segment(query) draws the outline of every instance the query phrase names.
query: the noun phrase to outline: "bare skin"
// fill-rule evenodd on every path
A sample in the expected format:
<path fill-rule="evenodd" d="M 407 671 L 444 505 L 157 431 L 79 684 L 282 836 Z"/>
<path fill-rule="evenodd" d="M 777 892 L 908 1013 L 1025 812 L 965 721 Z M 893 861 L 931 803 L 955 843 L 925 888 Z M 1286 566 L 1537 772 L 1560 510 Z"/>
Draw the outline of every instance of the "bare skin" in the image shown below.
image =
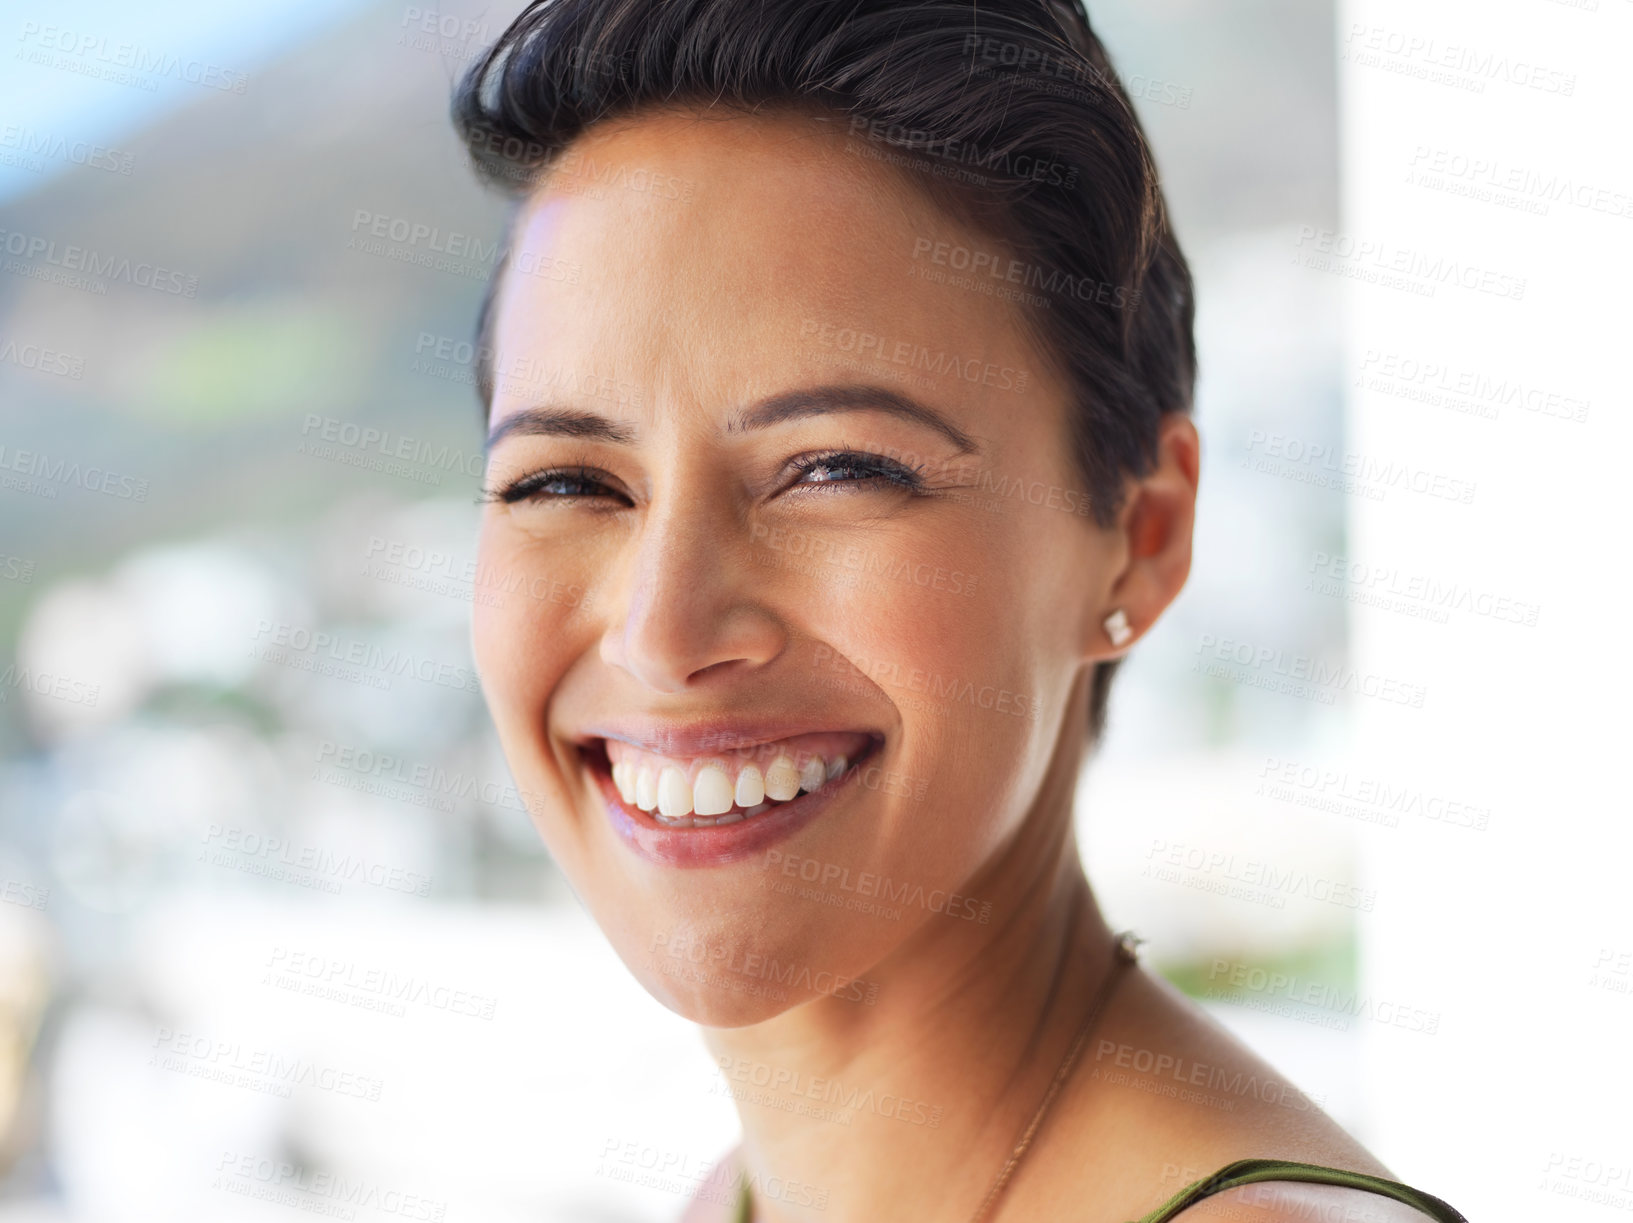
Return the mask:
<path fill-rule="evenodd" d="M 897 171 L 847 147 L 840 125 L 792 115 L 706 117 L 674 111 L 594 127 L 521 214 L 496 320 L 495 427 L 547 402 L 622 430 L 513 431 L 493 446 L 480 548 L 483 571 L 525 575 L 567 595 L 477 602 L 473 641 L 488 703 L 511 767 L 553 855 L 624 961 L 659 1002 L 698 1023 L 728 1082 L 829 1080 L 876 1100 L 837 1122 L 795 1112 L 800 1086 L 738 1097 L 746 1169 L 822 1192 L 758 1198 L 763 1223 L 900 1219 L 961 1223 L 974 1211 L 1034 1109 L 1110 965 L 1112 938 L 1080 869 L 1071 818 L 1091 666 L 1119 655 L 1101 624 L 1118 607 L 1139 637 L 1178 594 L 1189 571 L 1200 443 L 1188 419 L 1164 422 L 1156 469 L 1134 481 L 1112 528 L 1074 511 L 1082 492 L 1066 447 L 1068 394 L 1005 301 L 926 276 L 936 244 L 992 251 L 997 244 L 941 216 Z M 1388 1175 L 1357 1143 L 1163 981 L 1130 970 L 993 1219 L 1133 1219 L 1235 1157 L 1275 1156 Z M 578 745 L 586 726 L 626 713 L 658 718 L 771 717 L 879 732 L 879 764 L 908 785 L 853 790 L 778 848 L 783 855 L 977 901 L 984 920 L 909 903 L 893 916 L 821 903 L 780 888 L 768 857 L 686 869 L 647 861 L 618 839 Z M 743 406 L 793 389 L 863 383 L 913 395 L 962 436 L 898 414 L 863 409 L 799 415 L 748 431 L 732 425 Z M 732 965 L 766 957 L 877 987 L 868 1003 L 809 987 L 776 996 L 673 970 L 677 939 Z M 1378 1223 L 1420 1219 L 1419 1213 L 1353 1190 L 1282 1185 L 1279 1199 L 1253 1206 L 1238 1192 L 1199 1204 L 1186 1219 L 1307 1219 L 1310 1203 L 1351 1206 Z M 1108 1076 L 1161 1054 L 1214 1083 L 1256 1082 L 1184 1101 Z M 918 471 L 918 487 L 828 466 L 819 478 L 790 459 L 842 449 L 899 459 Z M 501 495 L 519 479 L 568 467 L 578 475 L 546 494 Z M 849 557 L 909 561 L 860 583 Z"/>

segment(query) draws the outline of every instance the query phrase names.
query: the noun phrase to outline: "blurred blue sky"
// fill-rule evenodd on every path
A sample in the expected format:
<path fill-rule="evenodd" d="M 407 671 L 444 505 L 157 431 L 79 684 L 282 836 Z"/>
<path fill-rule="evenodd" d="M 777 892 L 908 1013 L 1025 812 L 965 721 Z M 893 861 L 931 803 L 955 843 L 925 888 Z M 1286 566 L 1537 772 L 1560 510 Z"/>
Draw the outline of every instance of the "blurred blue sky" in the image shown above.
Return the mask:
<path fill-rule="evenodd" d="M 370 0 L 168 0 L 57 0 L 48 7 L 34 5 L 25 17 L 18 6 L 1 5 L 0 40 L 10 44 L 7 69 L 0 73 L 0 136 L 13 127 L 55 139 L 114 145 L 123 134 L 141 129 L 163 113 L 200 96 L 206 88 L 171 74 L 143 74 L 158 84 L 153 91 L 76 72 L 55 70 L 23 58 L 28 49 L 60 44 L 57 35 L 44 35 L 50 26 L 73 37 L 73 46 L 92 39 L 98 47 L 71 58 L 112 63 L 124 43 L 139 49 L 146 57 L 198 62 L 245 74 L 289 47 L 369 6 Z M 0 202 L 41 185 L 42 174 L 0 161 Z M 69 169 L 69 160 L 47 160 L 46 175 Z"/>

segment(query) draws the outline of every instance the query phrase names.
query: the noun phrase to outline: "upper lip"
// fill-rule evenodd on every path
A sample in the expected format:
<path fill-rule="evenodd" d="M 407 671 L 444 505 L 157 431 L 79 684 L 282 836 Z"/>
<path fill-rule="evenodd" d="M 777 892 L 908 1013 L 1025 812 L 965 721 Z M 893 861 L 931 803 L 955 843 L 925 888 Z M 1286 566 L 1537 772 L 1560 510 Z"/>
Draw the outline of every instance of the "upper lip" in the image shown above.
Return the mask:
<path fill-rule="evenodd" d="M 581 727 L 573 739 L 581 745 L 600 739 L 615 739 L 658 756 L 689 757 L 754 747 L 807 734 L 829 732 L 845 732 L 878 735 L 875 729 L 836 722 L 814 722 L 806 715 L 798 717 L 743 718 L 739 716 L 689 719 L 627 718 L 608 719 Z"/>

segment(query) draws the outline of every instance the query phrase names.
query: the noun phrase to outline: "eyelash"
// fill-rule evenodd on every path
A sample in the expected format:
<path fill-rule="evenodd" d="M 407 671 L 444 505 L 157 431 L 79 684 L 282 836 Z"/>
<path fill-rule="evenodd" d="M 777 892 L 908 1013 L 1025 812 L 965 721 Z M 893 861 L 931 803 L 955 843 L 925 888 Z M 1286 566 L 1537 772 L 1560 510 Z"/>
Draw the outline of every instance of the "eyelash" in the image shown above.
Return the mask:
<path fill-rule="evenodd" d="M 810 455 L 799 456 L 788 465 L 805 476 L 819 468 L 864 470 L 870 473 L 864 479 L 840 481 L 820 480 L 813 483 L 832 483 L 865 484 L 878 480 L 883 480 L 914 491 L 923 490 L 926 470 L 923 465 L 911 466 L 869 452 L 843 448 Z"/>
<path fill-rule="evenodd" d="M 524 500 L 554 500 L 577 499 L 587 494 L 547 494 L 542 491 L 551 484 L 559 482 L 575 482 L 583 485 L 604 486 L 603 482 L 607 477 L 607 473 L 581 463 L 535 472 L 519 477 L 498 489 L 485 489 L 481 499 L 486 502 L 499 502 L 510 504 Z"/>
<path fill-rule="evenodd" d="M 851 470 L 869 473 L 859 479 L 836 480 L 828 479 L 816 480 L 811 484 L 868 485 L 883 481 L 914 492 L 924 490 L 926 469 L 922 466 L 911 466 L 868 452 L 851 449 L 839 449 L 796 457 L 787 465 L 803 476 L 819 470 Z M 564 482 L 603 487 L 607 473 L 580 462 L 521 476 L 498 489 L 483 490 L 482 501 L 510 504 L 520 501 L 576 500 L 600 494 L 570 493 L 547 494 L 543 491 L 548 485 Z"/>

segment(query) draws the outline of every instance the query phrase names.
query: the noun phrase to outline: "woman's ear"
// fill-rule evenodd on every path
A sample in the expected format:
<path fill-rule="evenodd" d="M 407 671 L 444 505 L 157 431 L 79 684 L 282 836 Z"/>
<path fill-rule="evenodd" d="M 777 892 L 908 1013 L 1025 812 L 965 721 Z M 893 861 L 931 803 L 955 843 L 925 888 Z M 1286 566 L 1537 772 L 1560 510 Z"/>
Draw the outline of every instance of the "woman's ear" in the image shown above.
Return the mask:
<path fill-rule="evenodd" d="M 1108 575 L 1102 604 L 1092 612 L 1084 644 L 1084 658 L 1093 662 L 1119 658 L 1144 634 L 1182 589 L 1190 569 L 1200 461 L 1200 439 L 1193 421 L 1184 413 L 1165 414 L 1159 426 L 1155 467 L 1145 476 L 1128 479 L 1124 503 L 1113 532 L 1120 565 Z"/>

